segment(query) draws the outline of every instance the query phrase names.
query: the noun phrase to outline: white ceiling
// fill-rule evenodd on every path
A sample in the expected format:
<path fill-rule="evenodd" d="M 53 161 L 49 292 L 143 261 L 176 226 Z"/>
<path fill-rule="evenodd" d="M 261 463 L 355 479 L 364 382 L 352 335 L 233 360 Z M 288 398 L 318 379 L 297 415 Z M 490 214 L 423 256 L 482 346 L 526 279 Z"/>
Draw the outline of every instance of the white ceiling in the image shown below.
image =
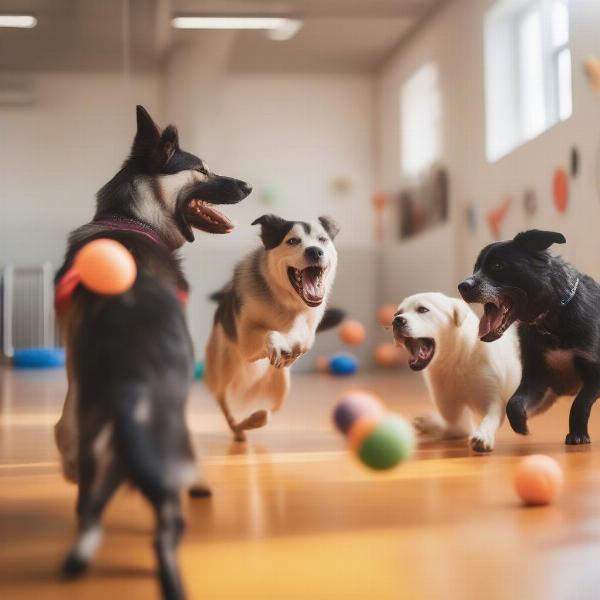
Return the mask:
<path fill-rule="evenodd" d="M 0 70 L 114 71 L 122 69 L 124 58 L 124 33 L 130 37 L 129 52 L 132 68 L 137 71 L 159 70 L 164 55 L 172 44 L 190 43 L 202 39 L 203 31 L 171 31 L 169 24 L 171 16 L 177 14 L 228 14 L 259 15 L 272 14 L 299 17 L 305 25 L 293 39 L 285 42 L 270 41 L 262 31 L 241 31 L 236 33 L 229 68 L 236 72 L 366 72 L 375 68 L 416 24 L 439 5 L 442 0 L 283 0 L 129 0 L 129 28 L 125 0 L 0 0 L 0 12 L 33 13 L 38 19 L 38 26 L 30 30 L 0 29 Z"/>

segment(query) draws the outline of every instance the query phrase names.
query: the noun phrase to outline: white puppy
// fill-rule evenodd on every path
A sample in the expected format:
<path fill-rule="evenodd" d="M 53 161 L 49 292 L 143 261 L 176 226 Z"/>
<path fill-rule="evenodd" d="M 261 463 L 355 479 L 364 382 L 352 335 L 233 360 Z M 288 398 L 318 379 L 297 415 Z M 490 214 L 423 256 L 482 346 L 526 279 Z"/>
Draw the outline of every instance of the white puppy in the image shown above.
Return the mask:
<path fill-rule="evenodd" d="M 443 439 L 469 437 L 471 448 L 477 452 L 493 451 L 496 432 L 504 420 L 506 403 L 519 385 L 521 373 L 518 343 L 515 330 L 511 327 L 503 337 L 493 343 L 482 342 L 478 335 L 479 320 L 465 302 L 439 293 L 422 293 L 405 298 L 399 306 L 393 321 L 393 332 L 396 343 L 405 346 L 410 355 L 409 366 L 416 371 L 423 370 L 430 395 L 439 413 L 418 417 L 414 424 L 420 433 Z M 482 417 L 477 427 L 473 429 L 471 412 Z"/>

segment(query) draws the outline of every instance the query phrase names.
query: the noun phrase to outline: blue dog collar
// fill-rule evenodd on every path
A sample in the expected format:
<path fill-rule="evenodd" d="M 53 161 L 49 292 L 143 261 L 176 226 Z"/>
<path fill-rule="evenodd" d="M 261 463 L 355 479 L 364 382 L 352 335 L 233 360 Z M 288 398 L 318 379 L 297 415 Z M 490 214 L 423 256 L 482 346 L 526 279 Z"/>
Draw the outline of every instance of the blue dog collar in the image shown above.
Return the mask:
<path fill-rule="evenodd" d="M 560 305 L 562 306 L 566 306 L 572 300 L 575 295 L 577 291 L 580 280 L 577 278 L 575 282 L 569 291 L 568 296 L 560 301 Z"/>

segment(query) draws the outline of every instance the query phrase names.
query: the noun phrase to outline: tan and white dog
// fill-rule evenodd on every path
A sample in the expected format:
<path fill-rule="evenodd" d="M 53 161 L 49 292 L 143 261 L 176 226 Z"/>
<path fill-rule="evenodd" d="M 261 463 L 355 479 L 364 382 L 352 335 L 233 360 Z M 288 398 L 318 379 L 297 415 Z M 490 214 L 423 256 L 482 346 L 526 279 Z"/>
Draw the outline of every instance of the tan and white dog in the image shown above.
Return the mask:
<path fill-rule="evenodd" d="M 336 325 L 342 317 L 335 311 L 326 311 L 326 303 L 336 274 L 337 254 L 333 241 L 339 229 L 332 219 L 323 216 L 311 223 L 285 220 L 275 215 L 265 215 L 252 222 L 261 226 L 262 247 L 248 254 L 236 267 L 232 280 L 212 298 L 219 302 L 207 347 L 205 381 L 218 402 L 236 441 L 245 441 L 245 430 L 265 426 L 273 412 L 280 408 L 289 390 L 289 367 L 313 346 L 316 331 Z"/>
<path fill-rule="evenodd" d="M 494 448 L 496 432 L 503 422 L 507 402 L 518 386 L 521 374 L 521 366 L 516 332 L 511 327 L 502 338 L 491 344 L 483 343 L 478 336 L 479 320 L 465 302 L 439 293 L 420 293 L 406 298 L 399 305 L 393 321 L 393 332 L 396 343 L 405 346 L 410 355 L 409 366 L 416 371 L 422 370 L 433 402 L 439 412 L 418 417 L 413 424 L 420 433 L 442 439 L 469 437 L 471 448 L 477 452 L 490 452 Z M 473 428 L 472 413 L 480 416 L 479 424 Z"/>

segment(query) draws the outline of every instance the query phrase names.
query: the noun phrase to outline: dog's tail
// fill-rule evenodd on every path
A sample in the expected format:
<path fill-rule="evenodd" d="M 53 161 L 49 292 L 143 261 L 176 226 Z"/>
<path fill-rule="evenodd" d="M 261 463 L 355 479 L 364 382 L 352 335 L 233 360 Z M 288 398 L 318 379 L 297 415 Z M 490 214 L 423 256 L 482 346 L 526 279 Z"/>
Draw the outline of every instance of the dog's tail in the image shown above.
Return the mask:
<path fill-rule="evenodd" d="M 132 483 L 137 487 L 153 502 L 159 502 L 175 493 L 185 484 L 179 466 L 173 467 L 172 457 L 165 457 L 158 447 L 155 439 L 148 429 L 141 414 L 147 402 L 150 410 L 149 390 L 146 385 L 137 383 L 125 383 L 118 386 L 113 395 L 114 433 L 116 446 L 125 464 L 127 473 Z M 192 464 L 191 454 L 188 461 Z M 181 460 L 182 467 L 185 460 Z"/>
<path fill-rule="evenodd" d="M 335 327 L 341 323 L 347 314 L 342 309 L 336 308 L 327 308 L 317 328 L 316 332 L 321 332 Z"/>

